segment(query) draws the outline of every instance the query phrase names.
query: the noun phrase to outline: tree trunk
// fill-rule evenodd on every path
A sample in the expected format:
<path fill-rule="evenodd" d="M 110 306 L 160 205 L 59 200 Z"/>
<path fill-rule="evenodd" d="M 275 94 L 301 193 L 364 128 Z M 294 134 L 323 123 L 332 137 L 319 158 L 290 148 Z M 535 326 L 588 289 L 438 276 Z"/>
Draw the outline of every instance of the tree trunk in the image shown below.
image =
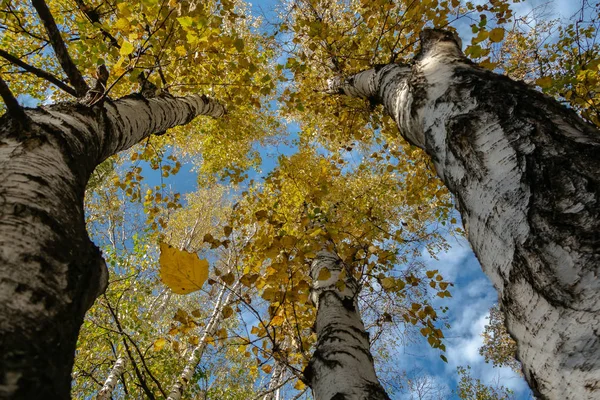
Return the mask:
<path fill-rule="evenodd" d="M 267 388 L 266 393 L 261 400 L 280 400 L 280 390 L 283 385 L 285 381 L 285 375 L 286 367 L 284 363 L 279 360 L 275 360 L 269 383 Z"/>
<path fill-rule="evenodd" d="M 225 293 L 228 289 L 223 285 L 218 295 L 213 312 L 200 339 L 198 344 L 193 350 L 184 369 L 178 378 L 176 383 L 172 387 L 167 400 L 180 400 L 184 392 L 188 386 L 190 380 L 193 376 L 197 366 L 200 362 L 205 349 L 208 344 L 208 338 L 213 336 L 219 327 L 224 318 L 222 312 L 225 306 L 230 304 L 235 291 L 240 287 L 239 280 L 231 289 L 229 294 L 225 297 Z"/>
<path fill-rule="evenodd" d="M 214 101 L 202 96 L 145 99 L 139 96 L 131 96 L 90 108 L 77 104 L 62 104 L 25 110 L 26 120 L 18 121 L 5 114 L 0 120 L 0 305 L 0 397 L 14 399 L 68 399 L 76 340 L 85 312 L 107 285 L 107 269 L 99 250 L 89 239 L 85 228 L 83 204 L 85 186 L 94 168 L 109 156 L 126 149 L 153 133 L 186 123 L 201 114 L 217 117 L 223 115 L 225 109 Z"/>
<path fill-rule="evenodd" d="M 331 92 L 362 97 L 381 103 L 396 122 L 403 137 L 429 154 L 439 176 L 454 195 L 470 242 L 485 272 L 497 288 L 509 331 L 518 344 L 518 355 L 531 388 L 541 397 L 555 399 L 597 399 L 600 395 L 600 167 L 600 132 L 580 119 L 575 113 L 523 83 L 514 81 L 478 67 L 465 58 L 460 49 L 458 37 L 447 31 L 427 30 L 421 35 L 422 47 L 411 66 L 392 64 L 360 73 L 346 80 L 330 80 Z"/>
<path fill-rule="evenodd" d="M 116 361 L 107 378 L 103 386 L 97 395 L 96 400 L 108 400 L 112 398 L 112 394 L 117 384 L 119 378 L 124 372 L 126 361 L 124 357 L 120 356 Z"/>
<path fill-rule="evenodd" d="M 305 381 L 311 387 L 315 400 L 390 400 L 376 377 L 370 346 L 369 336 L 365 329 L 357 308 L 357 296 L 360 288 L 355 279 L 348 274 L 342 274 L 343 263 L 336 255 L 323 249 L 318 254 L 311 267 L 311 275 L 313 282 L 311 297 L 317 308 L 317 314 L 315 327 L 317 336 L 317 347 L 304 373 Z M 331 274 L 327 280 L 317 280 L 324 268 Z M 340 277 L 345 287 L 341 288 L 337 281 Z"/>

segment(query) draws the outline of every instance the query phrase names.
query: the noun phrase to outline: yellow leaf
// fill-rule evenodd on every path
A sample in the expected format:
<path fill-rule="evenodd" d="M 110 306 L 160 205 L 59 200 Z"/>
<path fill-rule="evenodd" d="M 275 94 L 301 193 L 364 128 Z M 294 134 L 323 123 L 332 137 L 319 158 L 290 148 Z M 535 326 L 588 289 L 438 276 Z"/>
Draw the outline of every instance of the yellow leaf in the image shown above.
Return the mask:
<path fill-rule="evenodd" d="M 130 27 L 130 23 L 128 19 L 126 18 L 120 18 L 115 22 L 114 26 L 118 29 L 124 31 L 128 31 Z"/>
<path fill-rule="evenodd" d="M 311 232 L 309 236 L 314 238 L 315 237 L 324 232 L 323 231 L 321 228 L 318 228 L 316 229 L 312 232 Z"/>
<path fill-rule="evenodd" d="M 232 307 L 229 306 L 225 306 L 222 311 L 223 318 L 226 319 L 232 316 L 233 315 L 233 311 Z"/>
<path fill-rule="evenodd" d="M 389 277 L 385 278 L 384 277 L 381 281 L 381 286 L 382 286 L 384 290 L 388 290 L 394 287 L 395 283 L 394 279 Z"/>
<path fill-rule="evenodd" d="M 301 391 L 305 389 L 306 387 L 306 386 L 302 381 L 298 380 L 294 387 L 297 390 Z"/>
<path fill-rule="evenodd" d="M 256 216 L 257 221 L 261 221 L 265 219 L 268 215 L 267 211 L 265 210 L 260 210 L 255 213 L 255 218 Z"/>
<path fill-rule="evenodd" d="M 234 283 L 235 279 L 235 278 L 234 274 L 230 272 L 222 276 L 221 277 L 221 278 L 226 285 L 230 286 Z"/>
<path fill-rule="evenodd" d="M 244 286 L 251 287 L 258 278 L 260 276 L 257 274 L 244 274 L 240 279 L 240 281 Z"/>
<path fill-rule="evenodd" d="M 281 240 L 281 244 L 285 247 L 291 247 L 295 245 L 297 241 L 297 239 L 293 236 L 289 235 L 285 235 Z"/>
<path fill-rule="evenodd" d="M 282 316 L 276 315 L 278 316 L 273 317 L 271 321 L 271 326 L 279 326 L 284 322 L 284 318 Z"/>
<path fill-rule="evenodd" d="M 164 338 L 159 338 L 156 342 L 155 340 L 153 347 L 154 351 L 159 351 L 167 344 L 167 340 Z"/>
<path fill-rule="evenodd" d="M 264 372 L 268 374 L 271 373 L 272 369 L 272 366 L 268 364 L 266 364 L 261 367 L 261 368 Z"/>
<path fill-rule="evenodd" d="M 117 8 L 118 8 L 120 14 L 126 17 L 130 15 L 131 15 L 131 11 L 127 2 L 121 2 L 117 4 Z"/>
<path fill-rule="evenodd" d="M 322 268 L 319 272 L 319 274 L 317 280 L 321 281 L 323 280 L 327 280 L 331 277 L 331 273 L 328 269 L 324 268 Z"/>
<path fill-rule="evenodd" d="M 194 336 L 196 335 L 189 337 L 189 342 L 193 345 L 197 345 L 199 344 L 199 340 L 198 336 Z"/>
<path fill-rule="evenodd" d="M 192 17 L 188 16 L 183 16 L 185 17 L 181 17 L 177 18 L 178 22 L 180 23 L 183 28 L 188 28 L 192 25 L 194 21 Z"/>
<path fill-rule="evenodd" d="M 552 84 L 552 78 L 548 76 L 546 76 L 536 80 L 535 83 L 542 88 L 547 88 L 551 86 Z"/>
<path fill-rule="evenodd" d="M 234 47 L 240 52 L 242 52 L 244 48 L 244 40 L 239 38 L 234 41 Z"/>
<path fill-rule="evenodd" d="M 188 294 L 201 289 L 208 276 L 209 263 L 205 260 L 199 259 L 195 253 L 191 253 L 179 250 L 165 243 L 160 243 L 160 256 L 159 260 L 160 266 L 160 277 L 163 283 L 171 289 L 175 294 Z"/>
<path fill-rule="evenodd" d="M 498 42 L 502 41 L 504 37 L 505 31 L 503 28 L 493 28 L 489 33 L 489 40 L 492 42 Z"/>
<path fill-rule="evenodd" d="M 470 55 L 475 58 L 481 57 L 483 53 L 483 49 L 478 45 L 470 45 L 472 46 L 467 46 L 467 48 L 465 50 L 465 54 Z"/>
<path fill-rule="evenodd" d="M 184 46 L 176 46 L 175 51 L 176 49 L 177 54 L 181 56 L 185 56 L 187 53 L 187 51 Z"/>
<path fill-rule="evenodd" d="M 123 41 L 121 45 L 121 47 L 119 51 L 120 55 L 126 56 L 132 53 L 134 49 L 134 46 L 130 43 L 126 41 Z"/>

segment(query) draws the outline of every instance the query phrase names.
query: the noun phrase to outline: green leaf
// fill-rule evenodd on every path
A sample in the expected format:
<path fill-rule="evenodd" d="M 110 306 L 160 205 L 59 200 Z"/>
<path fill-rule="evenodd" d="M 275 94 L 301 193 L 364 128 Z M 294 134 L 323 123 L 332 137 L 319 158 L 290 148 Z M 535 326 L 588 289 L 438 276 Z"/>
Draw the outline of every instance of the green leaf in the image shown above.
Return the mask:
<path fill-rule="evenodd" d="M 185 28 L 189 28 L 193 23 L 193 18 L 188 16 L 183 16 L 185 17 L 178 17 L 177 19 L 181 26 L 185 29 Z"/>
<path fill-rule="evenodd" d="M 242 52 L 244 48 L 244 43 L 243 39 L 239 38 L 235 40 L 233 44 L 236 49 L 240 52 Z"/>
<path fill-rule="evenodd" d="M 536 80 L 535 83 L 543 89 L 548 88 L 552 85 L 552 79 L 550 76 L 546 76 Z"/>
<path fill-rule="evenodd" d="M 119 51 L 120 55 L 125 56 L 126 56 L 132 53 L 134 49 L 134 45 L 124 40 Z"/>

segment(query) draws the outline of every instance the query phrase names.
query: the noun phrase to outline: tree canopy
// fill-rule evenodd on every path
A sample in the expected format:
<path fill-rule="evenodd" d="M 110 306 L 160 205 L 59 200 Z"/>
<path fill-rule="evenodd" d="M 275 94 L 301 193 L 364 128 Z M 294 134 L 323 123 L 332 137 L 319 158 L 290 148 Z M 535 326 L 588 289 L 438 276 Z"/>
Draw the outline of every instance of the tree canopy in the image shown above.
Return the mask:
<path fill-rule="evenodd" d="M 182 1 L 146 0 L 135 2 L 103 0 L 2 0 L 0 7 L 0 112 L 5 113 L 8 139 L 57 111 L 69 116 L 68 103 L 80 114 L 63 124 L 72 128 L 90 114 L 101 132 L 109 114 L 104 108 L 139 100 L 163 113 L 159 100 L 176 104 L 193 96 L 215 119 L 183 117 L 169 129 L 145 134 L 135 146 L 117 134 L 118 147 L 99 141 L 103 156 L 90 155 L 98 163 L 85 188 L 85 218 L 88 234 L 101 250 L 109 271 L 109 286 L 85 315 L 75 355 L 70 394 L 75 398 L 168 398 L 243 399 L 308 398 L 310 381 L 305 375 L 318 340 L 315 326 L 318 282 L 330 282 L 343 294 L 350 279 L 357 284 L 354 293 L 382 384 L 392 397 L 404 391 L 416 398 L 510 399 L 513 393 L 499 385 L 488 387 L 466 366 L 459 366 L 453 395 L 426 375 L 416 375 L 389 362 L 395 350 L 412 342 L 425 343 L 436 351 L 437 362 L 448 363 L 447 338 L 452 331 L 446 301 L 454 295 L 454 283 L 443 269 L 428 267 L 425 257 L 436 258 L 466 233 L 454 208 L 456 202 L 438 176 L 431 156 L 399 133 L 399 123 L 371 96 L 350 96 L 346 79 L 367 70 L 381 71 L 384 65 L 415 66 L 426 50 L 421 34 L 427 28 L 445 29 L 464 38 L 465 63 L 518 80 L 562 103 L 589 124 L 600 128 L 600 45 L 597 38 L 600 21 L 600 6 L 583 1 L 573 15 L 560 16 L 546 8 L 519 1 L 297 0 L 252 4 L 239 0 Z M 492 308 L 481 351 L 487 361 L 519 371 L 514 340 L 508 335 L 500 308 Z M 335 253 L 344 267 L 333 277 L 327 268 L 313 276 L 311 265 L 321 252 Z M 106 148 L 125 151 L 111 155 Z M 116 124 L 129 119 L 125 112 Z"/>

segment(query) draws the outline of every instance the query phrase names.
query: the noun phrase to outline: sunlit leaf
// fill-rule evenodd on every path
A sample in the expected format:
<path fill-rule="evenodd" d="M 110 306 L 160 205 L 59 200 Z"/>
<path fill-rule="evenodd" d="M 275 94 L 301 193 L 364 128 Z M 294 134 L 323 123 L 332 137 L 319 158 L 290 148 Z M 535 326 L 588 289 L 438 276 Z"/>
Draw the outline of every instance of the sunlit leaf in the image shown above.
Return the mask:
<path fill-rule="evenodd" d="M 195 253 L 191 253 L 179 250 L 161 241 L 160 246 L 160 277 L 163 283 L 175 293 L 180 294 L 188 294 L 201 289 L 208 276 L 209 265 L 208 261 L 200 259 Z"/>
<path fill-rule="evenodd" d="M 153 350 L 155 351 L 159 351 L 164 348 L 164 346 L 168 343 L 167 339 L 163 338 L 160 338 L 154 342 L 153 346 Z"/>

